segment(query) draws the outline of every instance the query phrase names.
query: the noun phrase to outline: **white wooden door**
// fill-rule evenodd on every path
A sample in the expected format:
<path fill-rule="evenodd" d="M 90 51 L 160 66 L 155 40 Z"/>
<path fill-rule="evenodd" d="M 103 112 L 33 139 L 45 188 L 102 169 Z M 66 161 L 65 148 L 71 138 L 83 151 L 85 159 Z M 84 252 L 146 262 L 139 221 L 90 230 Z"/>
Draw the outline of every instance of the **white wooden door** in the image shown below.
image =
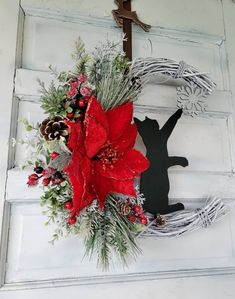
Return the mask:
<path fill-rule="evenodd" d="M 103 273 L 96 269 L 95 262 L 81 261 L 83 254 L 82 242 L 74 237 L 59 241 L 53 246 L 48 243 L 54 227 L 44 227 L 45 220 L 38 201 L 42 190 L 26 187 L 27 172 L 20 171 L 19 167 L 26 154 L 26 150 L 18 147 L 14 150 L 6 145 L 8 136 L 20 138 L 28 137 L 16 120 L 25 117 L 34 122 L 42 120 L 44 116 L 39 106 L 38 77 L 48 83 L 51 78 L 47 68 L 50 63 L 60 69 L 67 69 L 73 65 L 70 55 L 75 40 L 79 35 L 86 44 L 87 50 L 91 50 L 98 41 L 103 41 L 107 38 L 120 39 L 121 31 L 116 26 L 111 16 L 111 10 L 115 7 L 113 0 L 93 1 L 72 0 L 44 1 L 22 0 L 20 4 L 17 0 L 2 0 L 0 4 L 0 56 L 1 62 L 0 79 L 2 96 L 0 100 L 1 176 L 1 184 L 0 188 L 2 227 L 1 252 L 1 283 L 0 298 L 51 298 L 55 296 L 59 298 L 85 296 L 89 298 L 134 298 L 140 295 L 144 298 L 199 298 L 231 298 L 235 288 L 233 284 L 235 268 L 235 211 L 222 221 L 208 228 L 177 239 L 145 239 L 140 241 L 143 253 L 136 263 L 131 263 L 129 269 L 122 269 L 117 266 L 108 273 Z M 183 60 L 201 70 L 209 73 L 217 84 L 217 90 L 208 100 L 208 109 L 207 113 L 195 119 L 184 116 L 178 124 L 169 143 L 169 151 L 171 155 L 182 155 L 188 158 L 190 165 L 187 169 L 174 168 L 170 172 L 171 190 L 170 195 L 171 201 L 182 200 L 187 207 L 199 207 L 208 195 L 220 196 L 233 203 L 235 198 L 234 155 L 234 106 L 235 76 L 235 47 L 234 24 L 235 4 L 230 0 L 151 0 L 145 1 L 133 0 L 133 9 L 137 10 L 140 18 L 153 26 L 149 35 L 134 27 L 133 40 L 133 57 L 144 56 L 166 57 L 178 61 Z M 136 106 L 136 115 L 156 117 L 162 125 L 176 108 L 176 91 L 174 86 L 164 85 L 150 85 L 146 90 Z"/>

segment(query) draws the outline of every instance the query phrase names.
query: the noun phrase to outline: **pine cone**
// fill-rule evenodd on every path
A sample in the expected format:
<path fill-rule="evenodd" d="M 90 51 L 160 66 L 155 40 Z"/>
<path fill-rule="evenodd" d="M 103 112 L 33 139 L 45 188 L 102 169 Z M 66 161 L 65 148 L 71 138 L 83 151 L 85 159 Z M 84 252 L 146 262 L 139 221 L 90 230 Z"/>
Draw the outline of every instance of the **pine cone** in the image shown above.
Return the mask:
<path fill-rule="evenodd" d="M 61 137 L 68 138 L 69 133 L 68 131 L 68 127 L 64 122 L 63 118 L 60 116 L 56 116 L 52 119 L 45 119 L 40 126 L 40 131 L 43 136 L 46 140 L 55 140 L 55 139 L 59 140 L 60 138 Z"/>
<path fill-rule="evenodd" d="M 125 216 L 129 215 L 130 211 L 131 213 L 131 208 L 129 204 L 124 202 L 121 202 L 119 208 L 120 206 L 120 211 L 121 215 Z"/>
<path fill-rule="evenodd" d="M 164 226 L 166 222 L 166 221 L 165 217 L 159 214 L 157 214 L 156 219 L 156 225 L 159 226 Z"/>

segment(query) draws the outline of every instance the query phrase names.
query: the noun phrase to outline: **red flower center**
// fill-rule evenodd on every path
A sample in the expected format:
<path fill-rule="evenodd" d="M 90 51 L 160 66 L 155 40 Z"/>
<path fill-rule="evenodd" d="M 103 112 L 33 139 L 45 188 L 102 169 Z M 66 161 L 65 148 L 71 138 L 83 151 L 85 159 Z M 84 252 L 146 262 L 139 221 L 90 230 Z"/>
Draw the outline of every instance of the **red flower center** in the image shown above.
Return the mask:
<path fill-rule="evenodd" d="M 122 153 L 118 152 L 116 148 L 112 146 L 110 142 L 108 141 L 102 146 L 100 150 L 94 158 L 95 160 L 99 160 L 104 168 L 109 165 L 112 169 L 113 168 L 113 164 L 122 156 Z"/>

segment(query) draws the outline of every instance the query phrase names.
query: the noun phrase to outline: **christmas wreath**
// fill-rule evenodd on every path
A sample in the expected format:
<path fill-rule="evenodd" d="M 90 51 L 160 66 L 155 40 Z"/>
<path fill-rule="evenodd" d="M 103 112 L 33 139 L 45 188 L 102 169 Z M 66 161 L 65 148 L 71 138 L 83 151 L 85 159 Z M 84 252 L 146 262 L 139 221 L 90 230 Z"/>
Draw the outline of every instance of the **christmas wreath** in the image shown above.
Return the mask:
<path fill-rule="evenodd" d="M 133 182 L 149 167 L 149 162 L 145 156 L 134 148 L 138 129 L 133 121 L 133 103 L 141 93 L 142 88 L 152 76 L 161 75 L 168 79 L 185 79 L 185 84 L 178 88 L 178 106 L 184 109 L 184 113 L 194 116 L 205 110 L 204 98 L 213 91 L 215 84 L 208 76 L 183 62 L 177 63 L 171 60 L 155 58 L 139 59 L 131 63 L 120 49 L 120 43 L 107 43 L 98 45 L 92 54 L 87 54 L 83 42 L 79 39 L 76 44 L 74 53 L 75 67 L 74 71 L 58 72 L 55 68 L 49 67 L 56 79 L 48 86 L 39 80 L 42 94 L 40 101 L 47 118 L 41 123 L 34 126 L 26 120 L 23 121 L 28 131 L 35 130 L 31 160 L 27 161 L 30 166 L 34 165 L 34 172 L 28 178 L 28 186 L 42 185 L 45 190 L 40 203 L 48 208 L 44 212 L 48 217 L 47 223 L 56 223 L 56 227 L 51 243 L 61 237 L 73 234 L 84 237 L 85 255 L 89 257 L 95 256 L 99 267 L 107 270 L 114 255 L 123 265 L 127 264 L 129 257 L 136 257 L 141 251 L 137 243 L 137 236 L 148 236 L 167 237 L 180 235 L 201 227 L 205 227 L 227 214 L 227 209 L 220 199 L 212 199 L 202 208 L 192 212 L 186 211 L 169 214 L 165 216 L 145 213 L 143 209 L 144 196 Z"/>

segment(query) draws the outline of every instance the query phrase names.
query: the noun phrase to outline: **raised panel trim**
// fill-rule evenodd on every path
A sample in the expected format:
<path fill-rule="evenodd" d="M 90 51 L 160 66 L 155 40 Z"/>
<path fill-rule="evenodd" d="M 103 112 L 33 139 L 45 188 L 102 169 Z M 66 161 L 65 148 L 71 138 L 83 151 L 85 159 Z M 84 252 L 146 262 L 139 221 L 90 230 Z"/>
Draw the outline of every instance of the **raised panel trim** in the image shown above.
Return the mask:
<path fill-rule="evenodd" d="M 102 27 L 117 28 L 117 26 L 113 19 L 109 16 L 101 17 L 88 15 L 84 13 L 79 13 L 77 10 L 75 13 L 70 11 L 54 9 L 49 8 L 47 9 L 40 8 L 35 6 L 34 1 L 27 0 L 26 3 L 22 2 L 22 7 L 24 10 L 26 16 L 38 17 L 58 20 L 66 22 L 76 23 L 83 24 L 87 24 Z M 202 32 L 193 31 L 187 31 L 176 29 L 171 29 L 159 26 L 152 26 L 151 31 L 148 35 L 155 35 L 167 37 L 175 39 L 182 41 L 187 41 L 210 44 L 221 45 L 225 38 L 224 36 L 219 35 L 215 35 Z M 133 32 L 143 32 L 137 27 L 133 27 Z"/>
<path fill-rule="evenodd" d="M 38 280 L 28 280 L 21 282 L 5 283 L 0 290 L 14 290 L 33 289 L 69 286 L 86 285 L 101 284 L 114 283 L 149 280 L 164 279 L 180 278 L 189 277 L 196 277 L 218 275 L 227 275 L 235 273 L 235 267 L 233 266 L 223 267 L 209 267 L 204 269 L 199 267 L 197 268 L 173 270 L 157 271 L 143 272 L 124 274 L 112 274 L 110 275 L 107 273 L 103 275 L 95 276 L 85 276 L 78 278 L 73 277 Z M 8 203 L 8 212 L 12 205 L 17 204 L 12 202 L 13 203 Z"/>
<path fill-rule="evenodd" d="M 228 275 L 235 274 L 235 267 L 227 267 L 223 268 L 219 268 L 197 269 L 184 270 L 170 271 L 154 272 L 142 273 L 131 274 L 111 275 L 106 275 L 98 277 L 92 276 L 80 278 L 74 278 L 58 279 L 39 281 L 30 281 L 15 283 L 8 283 L 4 284 L 0 291 L 24 290 L 31 289 L 51 288 L 64 287 L 84 285 L 111 284 L 116 283 L 123 283 L 152 280 L 180 278 L 197 277 L 224 275 Z"/>
<path fill-rule="evenodd" d="M 175 189 L 175 193 L 174 197 L 169 196 L 172 200 L 185 199 L 186 201 L 194 199 L 204 199 L 208 196 L 217 196 L 226 199 L 231 200 L 235 200 L 234 193 L 235 195 L 235 174 L 231 173 L 216 172 L 202 171 L 175 170 L 170 171 L 171 190 Z M 15 168 L 8 171 L 8 178 L 6 190 L 6 200 L 10 202 L 21 202 L 38 201 L 43 193 L 43 188 L 35 187 L 37 188 L 29 188 L 27 185 L 27 177 L 30 173 L 30 171 L 24 170 L 24 171 L 18 168 Z M 184 187 L 185 196 L 182 196 L 182 191 L 180 190 Z M 191 179 L 191 185 L 187 188 L 185 187 Z M 216 186 L 214 185 L 215 177 L 217 182 Z M 201 190 L 197 190 L 199 185 L 200 185 Z M 225 196 L 224 194 L 226 189 L 227 195 Z M 177 187 L 173 185 L 176 182 Z M 207 182 L 210 182 L 209 186 Z M 16 186 L 13 189 L 12 186 Z M 192 180 L 194 182 L 192 185 Z"/>
<path fill-rule="evenodd" d="M 40 87 L 37 81 L 38 78 L 44 82 L 45 82 L 46 86 L 55 78 L 49 72 L 41 71 L 37 71 L 25 69 L 16 69 L 15 86 L 15 94 L 19 99 L 24 101 L 39 102 L 40 97 L 40 93 L 39 91 Z M 153 106 L 144 104 L 145 99 L 154 95 L 157 90 L 158 98 L 158 104 L 154 106 L 155 110 L 157 105 L 158 109 L 176 108 L 176 90 L 175 86 L 163 85 L 159 84 L 157 85 L 149 84 L 149 91 L 145 95 L 141 96 L 136 107 L 139 108 L 153 109 Z M 215 116 L 227 116 L 231 114 L 231 109 L 232 95 L 230 91 L 226 91 L 216 90 L 207 99 L 208 106 L 207 111 L 205 115 L 212 112 L 215 113 Z M 223 101 L 220 100 L 223 98 Z"/>

